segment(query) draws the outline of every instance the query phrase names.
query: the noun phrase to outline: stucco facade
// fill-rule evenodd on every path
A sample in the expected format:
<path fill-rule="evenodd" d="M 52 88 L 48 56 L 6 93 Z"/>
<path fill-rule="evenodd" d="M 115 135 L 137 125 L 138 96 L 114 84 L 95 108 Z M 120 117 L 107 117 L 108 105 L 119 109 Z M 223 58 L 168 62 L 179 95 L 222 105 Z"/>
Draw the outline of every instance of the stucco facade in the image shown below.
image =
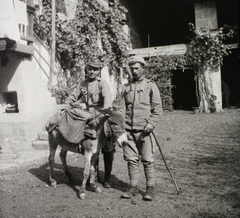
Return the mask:
<path fill-rule="evenodd" d="M 38 131 L 42 129 L 47 118 L 54 109 L 56 104 L 55 98 L 51 97 L 51 94 L 48 89 L 48 74 L 50 70 L 49 64 L 43 64 L 43 58 L 39 58 L 39 54 L 49 62 L 49 58 L 46 54 L 46 50 L 37 40 L 33 43 L 34 39 L 25 31 L 31 26 L 30 22 L 21 29 L 24 32 L 20 32 L 21 39 L 19 40 L 14 39 L 12 48 L 1 49 L 0 54 L 1 63 L 0 70 L 0 139 L 3 143 L 14 140 L 27 146 L 34 140 L 36 140 L 38 136 Z M 5 18 L 14 22 L 14 13 Z M 34 8 L 30 6 L 28 10 L 33 13 Z M 12 106 L 18 110 L 7 110 Z M 1 29 L 3 37 L 5 33 L 3 28 Z M 7 36 L 11 40 L 11 34 Z M 19 31 L 18 27 L 14 32 Z M 5 19 L 1 17 L 3 23 Z M 4 10 L 3 6 L 0 10 Z M 24 6 L 27 8 L 28 5 Z"/>
<path fill-rule="evenodd" d="M 0 86 L 1 92 L 7 92 L 16 91 L 17 95 L 18 113 L 6 113 L 4 105 L 6 102 L 2 95 L 0 101 L 1 104 L 0 109 L 1 109 L 0 116 L 0 135 L 1 139 L 8 138 L 16 138 L 21 139 L 28 142 L 36 139 L 38 132 L 44 125 L 45 120 L 51 110 L 53 110 L 55 104 L 55 98 L 51 97 L 51 95 L 47 88 L 47 78 L 43 75 L 42 71 L 34 60 L 30 60 L 25 58 L 19 59 L 14 55 L 8 55 L 8 64 L 4 67 L 0 67 Z"/>

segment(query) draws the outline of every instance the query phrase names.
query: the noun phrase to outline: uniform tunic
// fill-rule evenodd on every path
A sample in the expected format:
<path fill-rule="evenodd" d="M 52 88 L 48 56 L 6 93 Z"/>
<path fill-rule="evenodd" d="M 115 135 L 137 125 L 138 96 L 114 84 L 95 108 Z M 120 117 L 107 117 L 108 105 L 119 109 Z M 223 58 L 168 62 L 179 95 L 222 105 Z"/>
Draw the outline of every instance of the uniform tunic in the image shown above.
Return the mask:
<path fill-rule="evenodd" d="M 80 83 L 73 91 L 69 97 L 67 101 L 71 106 L 75 107 L 79 107 L 83 109 L 87 109 L 94 116 L 98 114 L 99 114 L 99 112 L 95 110 L 94 106 L 101 108 L 107 108 L 112 107 L 112 97 L 110 89 L 110 87 L 107 82 L 103 79 L 97 77 L 95 80 L 91 81 L 85 80 Z M 114 147 L 112 143 L 107 141 L 105 145 L 102 150 L 103 153 L 112 153 L 115 151 Z M 85 133 L 90 133 L 95 137 L 96 132 L 95 134 L 94 130 L 90 130 L 93 128 L 87 126 L 85 129 Z"/>
<path fill-rule="evenodd" d="M 97 80 L 90 81 L 86 80 L 80 83 L 78 87 L 75 88 L 71 94 L 68 99 L 68 102 L 73 106 L 78 104 L 82 106 L 83 108 L 86 107 L 86 109 L 92 113 L 93 111 L 94 113 L 94 106 L 96 106 L 102 108 L 107 108 L 112 107 L 112 96 L 110 91 L 110 87 L 106 81 L 100 78 L 95 79 Z"/>
<path fill-rule="evenodd" d="M 154 128 L 159 121 L 161 117 L 162 113 L 162 104 L 159 91 L 157 85 L 152 81 L 148 80 L 144 78 L 142 78 L 135 83 L 130 83 L 125 85 L 124 98 L 125 102 L 126 118 L 126 129 L 133 130 L 143 130 L 143 129 L 147 122 L 151 123 Z"/>

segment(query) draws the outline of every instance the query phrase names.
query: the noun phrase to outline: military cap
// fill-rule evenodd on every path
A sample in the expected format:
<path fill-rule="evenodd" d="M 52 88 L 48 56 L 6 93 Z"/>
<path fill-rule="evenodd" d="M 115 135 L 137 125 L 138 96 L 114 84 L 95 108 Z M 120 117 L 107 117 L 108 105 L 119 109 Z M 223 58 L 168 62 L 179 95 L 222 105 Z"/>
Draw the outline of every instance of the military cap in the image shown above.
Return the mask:
<path fill-rule="evenodd" d="M 99 59 L 95 58 L 93 58 L 87 62 L 86 65 L 89 66 L 96 68 L 101 68 L 102 67 L 102 63 Z"/>
<path fill-rule="evenodd" d="M 134 56 L 131 56 L 129 59 L 128 63 L 129 65 L 132 64 L 136 63 L 140 63 L 144 65 L 146 65 L 146 63 L 144 59 L 140 56 L 136 56 L 138 55 Z"/>

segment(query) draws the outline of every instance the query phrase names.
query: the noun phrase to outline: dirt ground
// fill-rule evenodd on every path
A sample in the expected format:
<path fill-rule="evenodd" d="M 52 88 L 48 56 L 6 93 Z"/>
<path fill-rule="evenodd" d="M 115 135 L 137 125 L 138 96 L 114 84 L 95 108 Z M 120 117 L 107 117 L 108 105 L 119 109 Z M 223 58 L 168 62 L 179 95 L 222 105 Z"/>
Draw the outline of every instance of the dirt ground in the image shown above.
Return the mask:
<path fill-rule="evenodd" d="M 227 217 L 231 218 L 240 217 L 240 109 L 230 109 L 220 113 L 204 114 L 194 114 L 190 111 L 181 111 L 165 112 L 159 126 L 156 130 L 156 134 L 168 166 L 176 181 L 181 192 L 178 196 L 176 190 L 158 150 L 156 150 L 155 161 L 156 176 L 155 199 L 152 203 L 141 200 L 145 190 L 145 179 L 141 165 L 139 182 L 140 194 L 135 197 L 134 201 L 120 198 L 122 192 L 129 188 L 129 182 L 126 165 L 121 149 L 117 148 L 115 156 L 113 173 L 113 187 L 109 189 L 103 189 L 102 193 L 87 191 L 85 200 L 80 200 L 77 195 L 82 176 L 83 168 L 83 156 L 69 153 L 67 160 L 76 182 L 69 183 L 63 173 L 58 155 L 56 155 L 56 173 L 59 183 L 56 189 L 50 187 L 48 179 L 49 173 L 47 158 L 16 167 L 1 171 L 0 186 L 0 217 L 7 218 L 32 218 L 36 217 L 57 218 L 100 218 L 135 217 L 192 218 L 223 218 Z M 100 173 L 103 178 L 103 160 L 100 156 Z"/>

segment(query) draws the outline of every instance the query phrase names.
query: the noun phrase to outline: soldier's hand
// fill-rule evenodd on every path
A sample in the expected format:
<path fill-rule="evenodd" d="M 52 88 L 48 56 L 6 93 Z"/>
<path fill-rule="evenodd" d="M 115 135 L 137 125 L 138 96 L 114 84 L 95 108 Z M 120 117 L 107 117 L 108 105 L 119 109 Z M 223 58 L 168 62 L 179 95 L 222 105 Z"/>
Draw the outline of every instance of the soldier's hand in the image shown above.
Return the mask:
<path fill-rule="evenodd" d="M 150 123 L 146 123 L 145 128 L 144 126 L 144 131 L 146 135 L 148 135 L 152 132 L 154 128 L 152 124 Z"/>
<path fill-rule="evenodd" d="M 86 123 L 90 126 L 97 126 L 98 124 L 98 120 L 96 119 L 92 119 L 90 120 Z"/>

